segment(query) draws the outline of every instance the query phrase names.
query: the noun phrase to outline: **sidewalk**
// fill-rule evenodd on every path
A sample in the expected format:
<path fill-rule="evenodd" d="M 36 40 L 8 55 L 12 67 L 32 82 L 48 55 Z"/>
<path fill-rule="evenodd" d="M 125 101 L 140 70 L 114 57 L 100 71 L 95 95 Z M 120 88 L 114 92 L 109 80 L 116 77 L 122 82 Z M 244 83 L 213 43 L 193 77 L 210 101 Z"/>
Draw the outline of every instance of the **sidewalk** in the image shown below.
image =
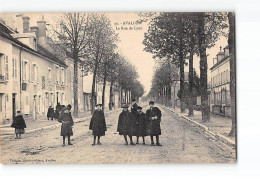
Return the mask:
<path fill-rule="evenodd" d="M 210 121 L 208 122 L 203 123 L 202 120 L 201 111 L 198 111 L 194 110 L 194 116 L 188 116 L 188 109 L 186 109 L 185 113 L 180 113 L 180 109 L 181 108 L 177 107 L 175 109 L 172 107 L 165 107 L 169 110 L 177 114 L 183 118 L 187 120 L 204 129 L 213 135 L 217 138 L 225 143 L 234 147 L 235 145 L 235 137 L 232 137 L 228 136 L 229 133 L 231 129 L 232 122 L 231 118 L 213 114 L 210 114 Z"/>
<path fill-rule="evenodd" d="M 42 116 L 35 120 L 34 120 L 30 117 L 24 117 L 27 127 L 25 130 L 26 133 L 34 132 L 35 131 L 50 128 L 57 126 L 61 124 L 56 120 L 54 118 L 52 122 L 52 120 L 48 120 L 47 117 Z M 2 125 L 0 125 L 0 135 L 13 135 L 14 133 L 14 128 L 11 128 L 11 122 L 10 124 Z M 91 111 L 87 111 L 85 112 L 81 112 L 78 114 L 78 118 L 73 118 L 74 122 L 78 122 L 84 120 L 85 120 L 91 117 Z M 106 109 L 105 114 L 107 114 L 111 112 L 113 112 L 120 109 L 121 111 L 121 108 L 117 109 L 115 109 L 111 111 L 107 110 Z"/>

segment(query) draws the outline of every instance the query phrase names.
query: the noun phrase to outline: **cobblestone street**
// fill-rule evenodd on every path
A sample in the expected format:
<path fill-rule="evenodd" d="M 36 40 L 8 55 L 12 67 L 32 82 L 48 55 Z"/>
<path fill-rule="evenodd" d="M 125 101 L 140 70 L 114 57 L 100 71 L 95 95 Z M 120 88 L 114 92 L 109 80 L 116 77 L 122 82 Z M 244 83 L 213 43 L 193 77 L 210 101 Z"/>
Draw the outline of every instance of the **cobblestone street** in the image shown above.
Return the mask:
<path fill-rule="evenodd" d="M 132 164 L 172 163 L 233 163 L 236 161 L 235 156 L 235 150 L 219 141 L 211 138 L 206 135 L 199 129 L 195 128 L 175 114 L 162 108 L 162 124 L 161 122 L 162 134 L 159 139 L 163 147 L 154 146 L 150 146 L 150 137 L 146 137 L 146 145 L 141 144 L 134 146 L 125 146 L 123 137 L 118 135 L 116 131 L 117 124 L 120 111 L 116 111 L 105 116 L 108 129 L 105 136 L 101 138 L 102 145 L 91 146 L 93 138 L 89 129 L 89 119 L 75 123 L 73 130 L 74 134 L 71 142 L 75 145 L 62 147 L 62 138 L 60 135 L 60 127 L 41 130 L 24 135 L 20 140 L 14 139 L 14 136 L 2 136 L 2 163 L 8 164 L 13 163 L 100 163 L 130 163 Z M 134 141 L 137 139 L 134 136 Z M 146 111 L 146 107 L 143 111 Z"/>

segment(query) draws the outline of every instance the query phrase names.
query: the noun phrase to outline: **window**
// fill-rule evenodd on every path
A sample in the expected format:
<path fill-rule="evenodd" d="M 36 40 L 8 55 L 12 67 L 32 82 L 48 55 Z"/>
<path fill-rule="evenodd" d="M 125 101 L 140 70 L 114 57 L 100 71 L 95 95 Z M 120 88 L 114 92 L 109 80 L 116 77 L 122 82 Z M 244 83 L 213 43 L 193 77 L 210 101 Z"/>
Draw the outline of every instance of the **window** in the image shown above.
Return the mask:
<path fill-rule="evenodd" d="M 13 58 L 12 59 L 12 76 L 13 78 L 17 78 L 17 59 Z"/>
<path fill-rule="evenodd" d="M 52 73 L 51 69 L 49 67 L 48 72 L 48 84 L 50 84 L 51 83 Z"/>
<path fill-rule="evenodd" d="M 36 80 L 38 84 L 39 82 L 39 78 L 38 69 L 38 65 L 36 68 Z"/>
<path fill-rule="evenodd" d="M 65 72 L 63 67 L 61 70 L 61 82 L 63 86 L 65 83 Z"/>
<path fill-rule="evenodd" d="M 22 69 L 23 73 L 23 81 L 29 81 L 30 72 L 29 71 L 30 67 L 29 69 L 29 65 L 28 61 L 24 61 L 23 64 L 23 71 Z"/>
<path fill-rule="evenodd" d="M 6 80 L 9 80 L 9 71 L 8 68 L 9 70 L 8 60 L 8 56 L 5 56 L 5 72 Z"/>
<path fill-rule="evenodd" d="M 56 83 L 59 84 L 59 74 L 60 72 L 59 67 L 56 67 Z"/>
<path fill-rule="evenodd" d="M 32 71 L 32 82 L 36 82 L 36 64 L 33 64 Z"/>
<path fill-rule="evenodd" d="M 45 76 L 42 76 L 42 89 L 45 89 Z"/>

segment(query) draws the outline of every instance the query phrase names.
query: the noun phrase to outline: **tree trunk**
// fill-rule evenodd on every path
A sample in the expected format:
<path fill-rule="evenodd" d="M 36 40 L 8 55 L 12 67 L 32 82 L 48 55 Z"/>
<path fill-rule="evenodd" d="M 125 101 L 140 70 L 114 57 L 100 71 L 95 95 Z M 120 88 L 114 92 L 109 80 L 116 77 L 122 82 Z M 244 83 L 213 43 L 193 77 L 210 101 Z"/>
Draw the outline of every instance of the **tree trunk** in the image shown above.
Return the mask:
<path fill-rule="evenodd" d="M 228 14 L 229 26 L 228 42 L 229 46 L 229 50 L 230 66 L 230 85 L 231 103 L 231 111 L 232 125 L 231 130 L 229 134 L 229 136 L 235 136 L 236 134 L 236 65 L 235 40 L 235 17 L 233 12 L 229 12 Z"/>
<path fill-rule="evenodd" d="M 193 79 L 194 81 L 193 76 L 194 72 L 193 71 L 193 52 L 191 49 L 189 60 L 189 111 L 188 116 L 192 116 L 194 115 L 193 106 L 193 83 L 194 85 Z"/>
<path fill-rule="evenodd" d="M 185 112 L 185 108 L 184 93 L 184 62 L 182 49 L 180 49 L 180 55 L 179 59 L 180 63 L 180 95 L 181 109 L 181 113 L 184 113 Z"/>
<path fill-rule="evenodd" d="M 97 66 L 97 62 L 96 60 L 95 67 L 93 75 L 92 86 L 91 101 L 91 113 L 93 113 L 95 108 L 95 103 L 94 105 L 95 101 L 95 90 L 96 80 Z"/>
<path fill-rule="evenodd" d="M 204 27 L 205 23 L 204 20 L 205 13 L 200 13 L 199 18 L 198 31 L 199 45 L 200 63 L 200 77 L 201 95 L 201 106 L 202 118 L 202 122 L 208 122 L 210 119 L 209 106 L 208 102 L 207 85 L 207 70 L 208 68 L 207 63 L 206 46 L 205 31 Z"/>
<path fill-rule="evenodd" d="M 73 55 L 74 65 L 74 80 L 73 84 L 74 100 L 74 105 L 73 116 L 77 118 L 78 116 L 78 59 L 77 55 Z"/>
<path fill-rule="evenodd" d="M 103 84 L 102 99 L 102 109 L 104 112 L 105 108 L 105 92 L 106 86 L 107 72 L 106 65 L 105 68 L 104 75 Z"/>
<path fill-rule="evenodd" d="M 114 83 L 112 79 L 111 82 L 110 87 L 110 91 L 109 104 L 109 110 L 112 110 L 113 106 L 112 104 L 114 103 L 113 98 L 114 94 L 113 93 L 113 83 Z"/>

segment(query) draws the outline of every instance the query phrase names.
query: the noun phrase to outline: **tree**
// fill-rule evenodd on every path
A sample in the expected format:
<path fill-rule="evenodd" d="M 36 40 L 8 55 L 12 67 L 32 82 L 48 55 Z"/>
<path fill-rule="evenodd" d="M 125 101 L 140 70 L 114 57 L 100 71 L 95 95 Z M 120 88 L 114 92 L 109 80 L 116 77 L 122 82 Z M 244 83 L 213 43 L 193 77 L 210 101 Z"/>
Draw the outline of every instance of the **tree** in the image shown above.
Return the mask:
<path fill-rule="evenodd" d="M 55 37 L 54 39 L 56 40 L 58 44 L 62 44 L 61 45 L 66 52 L 70 56 L 73 58 L 74 62 L 74 77 L 73 84 L 74 102 L 74 106 L 73 115 L 78 118 L 78 73 L 79 59 L 84 56 L 85 56 L 85 49 L 88 44 L 87 39 L 91 32 L 89 30 L 89 14 L 83 13 L 65 13 L 57 22 L 57 24 L 55 28 L 53 28 Z"/>
<path fill-rule="evenodd" d="M 198 19 L 198 46 L 200 58 L 200 74 L 201 96 L 201 106 L 202 118 L 202 122 L 206 122 L 210 120 L 210 113 L 208 101 L 208 91 L 207 89 L 208 85 L 207 72 L 208 68 L 207 59 L 206 49 L 214 46 L 216 41 L 218 40 L 220 35 L 225 35 L 224 31 L 223 31 L 226 27 L 227 29 L 226 18 L 226 13 L 221 13 L 213 12 L 215 13 L 210 13 L 200 12 L 202 13 L 197 13 Z"/>
<path fill-rule="evenodd" d="M 88 45 L 85 51 L 86 53 L 85 58 L 89 60 L 87 60 L 85 65 L 88 66 L 91 70 L 93 74 L 92 86 L 91 99 L 91 110 L 93 114 L 95 103 L 95 89 L 97 77 L 98 70 L 100 65 L 105 58 L 107 58 L 107 54 L 114 50 L 116 46 L 117 36 L 111 26 L 110 20 L 102 13 L 91 13 L 90 20 L 90 25 L 89 30 L 90 28 L 91 33 L 86 40 Z"/>
<path fill-rule="evenodd" d="M 145 46 L 145 50 L 154 54 L 154 58 L 171 58 L 172 60 L 171 62 L 176 65 L 180 68 L 180 78 L 181 100 L 181 112 L 184 112 L 185 107 L 183 102 L 182 93 L 184 89 L 184 74 L 185 58 L 187 54 L 186 48 L 187 44 L 187 32 L 186 28 L 187 24 L 184 18 L 183 19 L 184 13 L 160 13 L 159 16 L 153 18 L 149 27 L 148 31 L 149 32 L 145 34 L 145 38 L 143 42 Z"/>
<path fill-rule="evenodd" d="M 235 16 L 233 12 L 229 12 L 228 15 L 229 26 L 228 41 L 229 49 L 230 67 L 230 85 L 231 103 L 231 109 L 232 125 L 231 130 L 229 134 L 229 136 L 235 136 L 236 134 L 236 65 L 235 40 Z"/>

